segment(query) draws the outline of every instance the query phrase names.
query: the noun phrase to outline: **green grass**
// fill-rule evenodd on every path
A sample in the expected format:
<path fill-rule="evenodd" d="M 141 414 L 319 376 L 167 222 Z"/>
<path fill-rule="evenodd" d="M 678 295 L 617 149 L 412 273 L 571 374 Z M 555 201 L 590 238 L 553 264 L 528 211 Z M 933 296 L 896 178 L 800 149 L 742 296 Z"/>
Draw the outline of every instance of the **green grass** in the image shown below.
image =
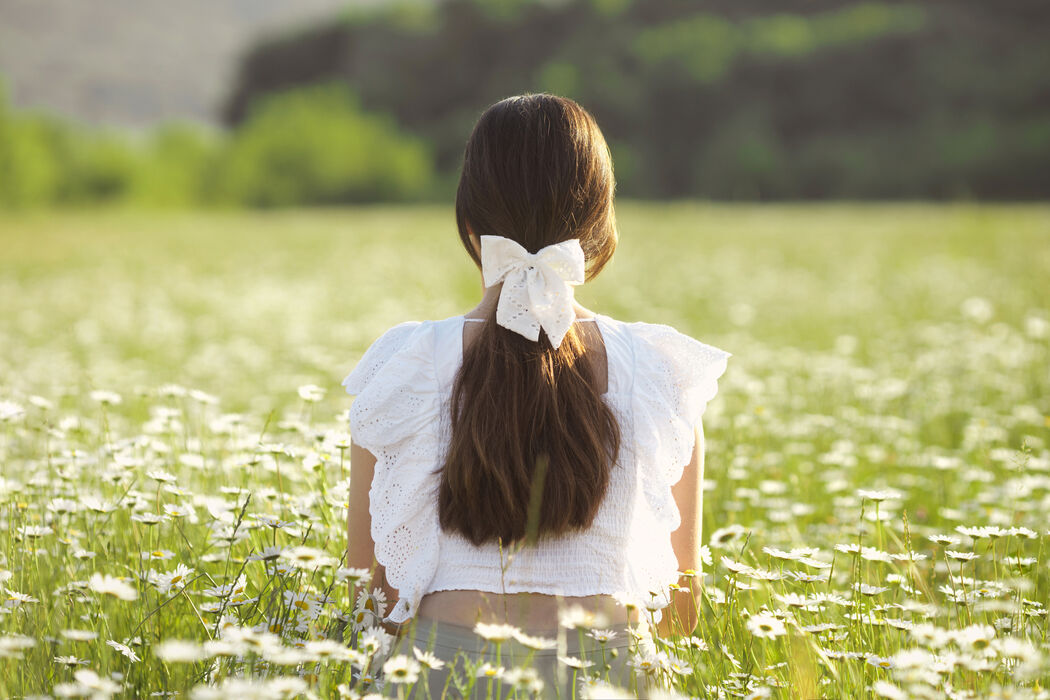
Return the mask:
<path fill-rule="evenodd" d="M 707 450 L 704 516 L 705 604 L 694 642 L 656 639 L 656 647 L 679 659 L 678 671 L 654 671 L 683 695 L 772 697 L 898 697 L 882 683 L 892 683 L 904 697 L 993 697 L 1000 686 L 1030 698 L 1049 685 L 1047 526 L 1050 492 L 1050 206 L 924 205 L 727 205 L 619 203 L 620 245 L 609 268 L 575 293 L 583 305 L 616 318 L 666 323 L 734 355 L 704 418 Z M 349 694 L 361 670 L 344 660 L 320 663 L 317 648 L 295 664 L 268 649 L 231 657 L 219 628 L 229 624 L 279 632 L 286 646 L 324 637 L 365 637 L 369 621 L 332 566 L 305 573 L 290 562 L 246 560 L 249 551 L 304 544 L 340 558 L 346 538 L 346 397 L 339 384 L 369 343 L 394 323 L 462 314 L 481 299 L 481 276 L 459 243 L 451 207 L 363 207 L 355 209 L 264 213 L 157 213 L 129 210 L 29 213 L 0 220 L 0 580 L 8 591 L 0 638 L 0 696 L 76 693 L 73 674 L 81 666 L 126 685 L 119 697 L 147 697 L 156 690 L 206 698 L 192 687 L 247 673 L 298 678 L 321 698 Z M 154 653 L 162 640 L 211 641 L 206 659 L 192 663 L 164 662 Z M 814 548 L 813 558 L 833 563 L 830 581 L 796 581 L 790 570 L 826 576 L 829 570 L 787 559 L 762 548 Z M 94 572 L 123 576 L 139 593 L 131 602 L 93 591 L 86 584 Z M 768 639 L 751 634 L 748 619 L 764 608 L 783 618 L 787 634 Z M 172 572 L 178 563 L 194 570 L 167 594 L 147 579 L 149 569 Z M 243 568 L 245 605 L 227 605 L 204 589 L 234 583 Z M 331 599 L 299 613 L 285 595 L 327 593 Z M 907 627 L 924 624 L 952 632 L 942 648 Z M 901 494 L 876 505 L 860 491 L 884 488 Z M 317 402 L 300 399 L 298 388 L 311 383 L 327 391 Z M 91 510 L 91 494 L 117 507 L 111 513 Z M 214 534 L 222 522 L 237 532 L 232 545 Z M 62 631 L 91 630 L 98 638 L 75 642 Z M 871 595 L 852 590 L 857 582 L 889 588 Z M 924 555 L 912 565 L 881 553 Z M 128 644 L 139 660 L 125 656 L 107 640 Z M 954 560 L 947 550 L 977 553 L 974 561 Z M 260 515 L 280 516 L 289 526 L 273 528 Z M 140 554 L 171 551 L 171 559 L 144 560 Z M 969 536 L 956 527 L 1001 527 Z M 410 694 L 387 680 L 383 695 Z M 956 537 L 951 545 L 929 539 L 939 534 Z"/>

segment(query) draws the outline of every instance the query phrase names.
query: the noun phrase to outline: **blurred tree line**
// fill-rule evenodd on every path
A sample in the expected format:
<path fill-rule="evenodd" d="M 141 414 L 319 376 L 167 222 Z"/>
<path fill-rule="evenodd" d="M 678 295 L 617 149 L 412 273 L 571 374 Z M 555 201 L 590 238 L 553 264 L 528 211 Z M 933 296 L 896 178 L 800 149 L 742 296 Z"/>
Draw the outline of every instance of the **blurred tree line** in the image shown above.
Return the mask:
<path fill-rule="evenodd" d="M 135 142 L 118 134 L 84 130 L 40 116 L 13 114 L 0 99 L 0 204 L 77 202 L 124 198 L 161 204 L 229 204 L 254 206 L 453 198 L 466 137 L 484 107 L 511 94 L 545 91 L 574 98 L 595 115 L 613 151 L 620 196 L 644 198 L 708 197 L 725 199 L 894 198 L 1037 199 L 1050 194 L 1050 41 L 1050 5 L 1043 0 L 954 0 L 948 3 L 722 0 L 394 0 L 385 4 L 351 7 L 332 21 L 265 40 L 246 55 L 223 114 L 227 132 L 210 133 L 185 125 L 168 125 Z"/>
<path fill-rule="evenodd" d="M 128 134 L 117 130 L 89 128 L 47 115 L 12 112 L 0 91 L 0 208 L 83 205 L 99 202 L 129 202 L 151 206 L 244 206 L 261 207 L 423 199 L 432 196 L 435 180 L 430 149 L 422 139 L 398 132 L 389 116 L 361 111 L 355 94 L 340 84 L 309 86 L 259 100 L 248 120 L 226 134 L 188 123 L 169 123 L 145 134 Z"/>

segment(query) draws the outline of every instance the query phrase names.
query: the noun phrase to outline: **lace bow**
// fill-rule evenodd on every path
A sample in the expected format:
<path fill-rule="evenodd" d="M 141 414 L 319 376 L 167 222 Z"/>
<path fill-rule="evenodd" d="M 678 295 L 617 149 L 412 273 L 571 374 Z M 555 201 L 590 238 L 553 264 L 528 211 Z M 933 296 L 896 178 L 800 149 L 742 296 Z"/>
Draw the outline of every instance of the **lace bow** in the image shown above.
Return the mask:
<path fill-rule="evenodd" d="M 571 285 L 583 284 L 585 276 L 585 257 L 578 238 L 572 239 L 544 247 L 534 254 L 530 253 L 515 241 L 502 236 L 482 235 L 480 241 L 483 278 L 486 288 L 503 281 L 497 308 L 496 320 L 498 324 L 534 341 L 538 340 L 540 327 L 547 333 L 553 347 L 557 348 L 574 321 L 573 292 Z"/>

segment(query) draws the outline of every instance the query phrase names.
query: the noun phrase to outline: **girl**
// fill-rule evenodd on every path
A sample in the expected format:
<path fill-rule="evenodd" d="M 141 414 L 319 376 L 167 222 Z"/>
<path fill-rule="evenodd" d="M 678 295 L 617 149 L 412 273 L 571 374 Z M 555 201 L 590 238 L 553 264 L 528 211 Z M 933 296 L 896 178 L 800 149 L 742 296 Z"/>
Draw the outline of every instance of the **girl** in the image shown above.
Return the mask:
<path fill-rule="evenodd" d="M 505 680 L 492 697 L 504 697 L 515 684 L 529 687 L 530 676 L 512 668 L 528 665 L 536 669 L 544 697 L 572 697 L 573 658 L 594 664 L 583 671 L 597 675 L 607 663 L 612 683 L 637 691 L 647 680 L 629 662 L 631 635 L 651 617 L 662 635 L 695 627 L 698 595 L 684 587 L 672 601 L 667 586 L 679 582 L 679 570 L 699 569 L 703 440 L 701 417 L 731 354 L 659 324 L 623 322 L 582 307 L 573 299 L 573 287 L 593 279 L 611 259 L 618 240 L 613 204 L 614 180 L 610 151 L 593 117 L 574 101 L 545 93 L 506 98 L 484 111 L 469 137 L 455 204 L 456 222 L 464 248 L 481 270 L 483 296 L 476 308 L 444 320 L 401 322 L 379 337 L 343 383 L 353 396 L 348 567 L 368 568 L 394 608 L 381 620 L 401 653 L 432 650 L 445 667 L 421 672 L 434 697 L 461 697 L 484 662 L 475 690 L 483 698 L 491 680 Z M 595 638 L 581 628 L 598 625 L 608 631 Z"/>

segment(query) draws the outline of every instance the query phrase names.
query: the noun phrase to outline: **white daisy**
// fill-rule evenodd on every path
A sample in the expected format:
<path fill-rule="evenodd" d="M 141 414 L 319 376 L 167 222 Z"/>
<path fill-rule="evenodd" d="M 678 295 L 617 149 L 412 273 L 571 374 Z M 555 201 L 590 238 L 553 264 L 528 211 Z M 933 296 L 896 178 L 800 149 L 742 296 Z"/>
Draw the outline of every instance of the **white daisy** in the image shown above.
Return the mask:
<path fill-rule="evenodd" d="M 745 536 L 749 531 L 740 524 L 733 524 L 716 530 L 712 534 L 709 543 L 711 547 L 716 548 L 731 546 L 739 539 Z"/>
<path fill-rule="evenodd" d="M 193 509 L 189 506 L 177 504 L 165 504 L 163 507 L 164 514 L 171 518 L 184 518 L 193 514 Z"/>
<path fill-rule="evenodd" d="M 143 552 L 140 553 L 141 558 L 145 560 L 171 560 L 176 555 L 170 550 L 158 549 L 153 551 Z"/>
<path fill-rule="evenodd" d="M 298 387 L 298 394 L 301 399 L 307 402 L 313 403 L 321 401 L 324 397 L 327 391 L 322 387 L 312 384 L 309 384 Z"/>
<path fill-rule="evenodd" d="M 865 661 L 870 665 L 886 669 L 893 668 L 893 664 L 892 659 L 886 657 L 882 657 L 872 653 L 870 653 L 865 656 Z"/>
<path fill-rule="evenodd" d="M 961 629 L 950 632 L 951 637 L 961 649 L 973 652 L 983 652 L 991 647 L 995 636 L 995 630 L 991 625 L 983 624 L 974 624 Z"/>
<path fill-rule="evenodd" d="M 367 584 L 371 579 L 371 574 L 368 568 L 351 568 L 341 567 L 336 570 L 335 575 L 336 581 L 342 581 L 354 584 Z"/>
<path fill-rule="evenodd" d="M 963 561 L 970 561 L 979 557 L 977 553 L 956 551 L 946 549 L 945 554 L 951 559 Z"/>
<path fill-rule="evenodd" d="M 514 689 L 521 690 L 532 694 L 540 693 L 543 689 L 545 684 L 536 668 L 530 666 L 528 667 L 514 667 L 506 671 L 503 675 L 502 679 L 504 683 L 509 685 Z"/>
<path fill-rule="evenodd" d="M 74 667 L 87 664 L 88 660 L 82 660 L 75 656 L 72 655 L 68 656 L 58 656 L 54 657 L 54 662 L 70 667 Z"/>
<path fill-rule="evenodd" d="M 153 469 L 146 472 L 147 477 L 155 481 L 165 483 L 173 483 L 178 479 L 175 475 L 165 470 L 159 469 Z"/>
<path fill-rule="evenodd" d="M 907 700 L 908 696 L 905 692 L 891 682 L 883 680 L 878 680 L 873 683 L 872 689 L 878 696 L 886 698 L 890 700 Z"/>
<path fill-rule="evenodd" d="M 251 561 L 271 561 L 279 558 L 285 548 L 282 546 L 267 546 L 260 551 L 247 556 L 247 559 Z"/>
<path fill-rule="evenodd" d="M 898 499 L 902 498 L 902 494 L 898 491 L 890 489 L 882 490 L 874 490 L 858 489 L 856 493 L 859 497 L 873 501 L 877 503 L 883 501 L 891 499 Z"/>
<path fill-rule="evenodd" d="M 755 613 L 748 618 L 746 625 L 749 631 L 756 637 L 772 639 L 776 637 L 788 633 L 783 623 L 780 619 L 765 613 Z"/>
<path fill-rule="evenodd" d="M 506 671 L 505 667 L 501 666 L 496 666 L 489 662 L 485 662 L 476 671 L 476 677 L 486 679 L 500 679 Z"/>
<path fill-rule="evenodd" d="M 474 627 L 473 631 L 484 639 L 498 643 L 506 642 L 517 634 L 521 634 L 521 630 L 513 625 L 497 623 L 495 624 L 478 622 Z"/>
<path fill-rule="evenodd" d="M 141 661 L 140 657 L 128 646 L 122 643 L 117 642 L 114 640 L 107 640 L 105 644 L 117 650 L 131 661 Z"/>
<path fill-rule="evenodd" d="M 153 653 L 163 661 L 171 663 L 192 663 L 208 657 L 205 651 L 197 642 L 177 639 L 170 639 L 157 644 L 153 649 Z"/>
<path fill-rule="evenodd" d="M 390 682 L 398 684 L 402 683 L 407 684 L 415 683 L 418 679 L 421 667 L 419 662 L 403 654 L 399 654 L 386 661 L 383 665 L 383 669 L 384 673 Z"/>
<path fill-rule="evenodd" d="M 595 630 L 590 630 L 585 633 L 588 636 L 603 644 L 611 640 L 617 636 L 617 634 L 614 630 L 602 629 L 593 629 Z"/>
<path fill-rule="evenodd" d="M 115 392 L 103 390 L 94 390 L 89 393 L 89 397 L 94 401 L 103 405 L 116 405 L 122 402 L 121 396 Z"/>
<path fill-rule="evenodd" d="M 519 631 L 514 634 L 515 639 L 523 645 L 529 648 L 537 650 L 552 649 L 557 647 L 557 640 L 536 636 L 529 635 L 523 631 Z"/>
<path fill-rule="evenodd" d="M 413 645 L 412 649 L 413 653 L 422 666 L 435 670 L 443 668 L 447 663 L 436 656 L 436 655 L 429 651 L 422 651 Z"/>
<path fill-rule="evenodd" d="M 108 678 L 102 677 L 95 672 L 89 669 L 80 669 L 74 672 L 74 677 L 77 683 L 72 685 L 87 689 L 95 692 L 92 697 L 111 695 L 117 693 L 122 686 L 118 683 Z"/>
<path fill-rule="evenodd" d="M 310 570 L 337 565 L 338 561 L 322 550 L 316 548 L 305 546 L 296 546 L 285 549 L 280 556 L 294 566 L 298 568 Z"/>
<path fill-rule="evenodd" d="M 0 637 L 0 658 L 10 658 L 21 659 L 23 650 L 34 647 L 37 644 L 35 639 L 26 635 L 14 634 Z"/>
<path fill-rule="evenodd" d="M 107 574 L 94 573 L 88 583 L 89 589 L 98 593 L 111 595 L 125 601 L 132 601 L 138 599 L 138 594 L 137 590 L 120 579 Z"/>
<path fill-rule="evenodd" d="M 587 668 L 594 665 L 594 661 L 588 661 L 572 657 L 558 655 L 557 659 L 564 664 L 572 668 L 581 669 Z"/>
<path fill-rule="evenodd" d="M 98 637 L 98 633 L 90 630 L 65 629 L 60 631 L 61 636 L 62 636 L 73 641 L 92 641 Z"/>
<path fill-rule="evenodd" d="M 574 604 L 559 612 L 559 626 L 571 629 L 579 629 L 602 628 L 608 627 L 609 621 L 606 615 L 599 611 L 590 611 L 577 604 Z"/>
<path fill-rule="evenodd" d="M 180 590 L 187 585 L 189 576 L 193 574 L 195 570 L 180 563 L 176 567 L 174 571 L 158 573 L 152 570 L 149 573 L 149 580 L 157 589 L 161 594 L 167 594 L 173 589 Z"/>

